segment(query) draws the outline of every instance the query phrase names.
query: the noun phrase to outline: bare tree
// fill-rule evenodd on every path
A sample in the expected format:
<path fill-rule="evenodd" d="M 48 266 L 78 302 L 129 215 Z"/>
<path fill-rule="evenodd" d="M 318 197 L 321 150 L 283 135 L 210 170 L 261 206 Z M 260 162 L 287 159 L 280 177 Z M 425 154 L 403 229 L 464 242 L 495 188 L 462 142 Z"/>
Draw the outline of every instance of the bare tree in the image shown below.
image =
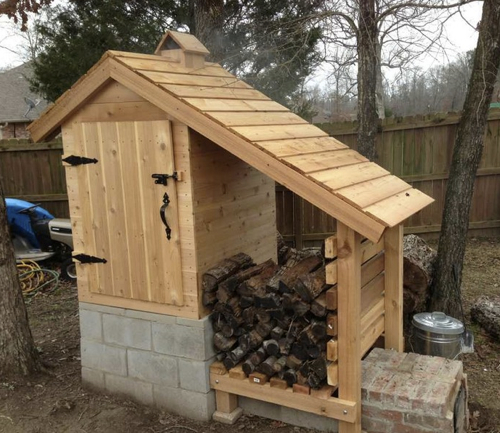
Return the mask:
<path fill-rule="evenodd" d="M 40 370 L 40 363 L 29 326 L 27 314 L 19 281 L 10 234 L 7 222 L 5 201 L 2 194 L 0 194 L 0 377 L 18 374 L 26 375 Z"/>
<path fill-rule="evenodd" d="M 455 2 L 451 0 L 416 0 L 412 1 L 388 0 L 331 0 L 325 3 L 324 10 L 310 19 L 324 23 L 325 43 L 339 45 L 350 51 L 356 58 L 358 66 L 357 82 L 358 90 L 358 150 L 372 160 L 375 156 L 375 142 L 378 118 L 384 118 L 384 110 L 381 67 L 402 68 L 423 53 L 429 54 L 440 48 L 444 22 L 459 11 L 459 7 L 472 0 Z"/>
<path fill-rule="evenodd" d="M 460 311 L 459 296 L 460 284 L 464 258 L 471 205 L 476 174 L 481 159 L 484 142 L 484 135 L 490 103 L 500 63 L 500 0 L 484 0 L 482 18 L 479 28 L 479 36 L 469 85 L 462 116 L 458 126 L 445 199 L 445 203 L 437 257 L 437 270 L 433 285 L 431 309 L 437 311 L 444 311 L 456 317 Z"/>

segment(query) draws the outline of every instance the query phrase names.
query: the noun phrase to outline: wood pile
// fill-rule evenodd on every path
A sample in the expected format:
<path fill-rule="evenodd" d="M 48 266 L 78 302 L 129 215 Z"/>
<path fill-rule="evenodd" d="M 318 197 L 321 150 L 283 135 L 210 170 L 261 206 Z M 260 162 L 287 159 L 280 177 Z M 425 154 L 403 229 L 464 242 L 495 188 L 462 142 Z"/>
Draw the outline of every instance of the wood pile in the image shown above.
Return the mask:
<path fill-rule="evenodd" d="M 293 386 L 296 392 L 309 393 L 311 389 L 318 389 L 327 383 L 327 375 L 330 385 L 336 385 L 336 348 L 336 341 L 331 338 L 337 334 L 336 313 L 326 309 L 328 305 L 336 304 L 336 288 L 325 284 L 325 260 L 318 251 L 300 251 L 283 247 L 279 254 L 282 267 L 270 260 L 256 265 L 248 255 L 241 253 L 223 261 L 203 274 L 203 304 L 213 309 L 212 320 L 215 333 L 214 345 L 219 353 L 218 358 L 231 373 L 250 378 L 253 383 L 261 384 L 271 381 L 271 385 L 284 388 Z"/>
<path fill-rule="evenodd" d="M 427 311 L 427 306 L 430 294 L 430 287 L 434 273 L 434 268 L 437 252 L 433 249 L 421 238 L 415 235 L 408 235 L 403 238 L 403 291 L 404 328 L 406 335 L 410 334 L 412 327 L 412 319 L 415 314 Z"/>
<path fill-rule="evenodd" d="M 471 316 L 472 320 L 481 325 L 484 330 L 497 340 L 500 340 L 500 297 L 493 297 L 481 296 L 476 301 L 471 308 Z"/>

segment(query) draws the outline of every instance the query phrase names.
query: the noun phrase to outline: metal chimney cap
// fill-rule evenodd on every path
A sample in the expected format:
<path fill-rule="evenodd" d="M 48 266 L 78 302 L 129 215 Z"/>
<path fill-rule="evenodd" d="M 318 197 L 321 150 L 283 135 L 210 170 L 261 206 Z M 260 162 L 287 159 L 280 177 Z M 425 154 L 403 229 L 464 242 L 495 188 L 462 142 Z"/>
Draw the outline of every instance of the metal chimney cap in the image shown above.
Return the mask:
<path fill-rule="evenodd" d="M 439 334 L 457 335 L 463 333 L 465 329 L 461 321 L 449 316 L 442 312 L 425 312 L 416 314 L 413 317 L 413 326 L 419 329 Z"/>

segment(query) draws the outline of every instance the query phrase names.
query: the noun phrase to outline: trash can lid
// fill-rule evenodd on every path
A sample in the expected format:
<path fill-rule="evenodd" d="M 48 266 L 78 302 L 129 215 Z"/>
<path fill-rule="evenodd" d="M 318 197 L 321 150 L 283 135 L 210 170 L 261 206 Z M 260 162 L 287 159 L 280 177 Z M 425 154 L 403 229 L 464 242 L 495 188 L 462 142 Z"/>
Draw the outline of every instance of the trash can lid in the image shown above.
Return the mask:
<path fill-rule="evenodd" d="M 455 335 L 464 333 L 464 326 L 461 321 L 449 316 L 442 312 L 426 312 L 413 315 L 413 326 L 419 329 L 441 334 L 451 334 Z"/>

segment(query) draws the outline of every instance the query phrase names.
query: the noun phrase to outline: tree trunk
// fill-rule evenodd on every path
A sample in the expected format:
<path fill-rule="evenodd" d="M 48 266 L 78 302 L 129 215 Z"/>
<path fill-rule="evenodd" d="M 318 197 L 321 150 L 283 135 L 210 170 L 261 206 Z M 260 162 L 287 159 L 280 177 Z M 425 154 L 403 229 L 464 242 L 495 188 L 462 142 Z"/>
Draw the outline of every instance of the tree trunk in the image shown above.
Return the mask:
<path fill-rule="evenodd" d="M 375 4 L 374 0 L 359 0 L 359 18 L 357 40 L 358 62 L 358 133 L 357 137 L 358 151 L 363 155 L 371 160 L 375 160 L 375 145 L 378 122 L 378 118 L 376 105 L 377 59 L 377 40 L 378 36 L 377 23 L 375 17 Z"/>
<path fill-rule="evenodd" d="M 376 81 L 376 108 L 379 119 L 385 119 L 385 101 L 383 87 L 383 78 L 381 66 L 382 52 L 382 47 L 378 38 L 376 42 L 377 58 L 377 63 L 376 74 L 377 72 Z"/>
<path fill-rule="evenodd" d="M 209 60 L 216 62 L 221 62 L 224 58 L 224 43 L 223 36 L 224 14 L 224 4 L 223 0 L 194 0 L 194 9 L 193 13 L 194 17 L 194 34 L 206 47 L 210 51 Z"/>
<path fill-rule="evenodd" d="M 12 243 L 7 221 L 5 202 L 2 194 L 0 197 L 0 378 L 13 374 L 21 374 L 26 375 L 40 370 L 39 359 L 29 326 L 28 317 L 19 282 Z"/>
<path fill-rule="evenodd" d="M 496 0 L 484 0 L 483 10 L 473 68 L 462 116 L 458 126 L 446 194 L 436 267 L 436 273 L 433 285 L 431 304 L 431 310 L 444 312 L 458 318 L 460 310 L 458 293 L 460 286 L 472 198 L 476 173 L 480 162 L 483 149 L 483 140 L 489 107 L 500 61 L 500 3 Z"/>

